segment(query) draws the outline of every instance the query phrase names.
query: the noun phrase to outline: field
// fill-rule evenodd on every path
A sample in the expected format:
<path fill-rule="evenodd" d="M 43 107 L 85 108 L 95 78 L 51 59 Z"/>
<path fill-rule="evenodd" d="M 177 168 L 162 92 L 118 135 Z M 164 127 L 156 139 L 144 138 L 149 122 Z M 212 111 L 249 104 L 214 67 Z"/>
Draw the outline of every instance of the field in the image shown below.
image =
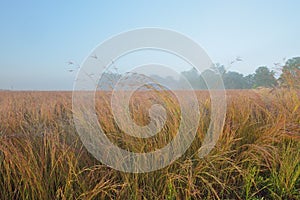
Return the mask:
<path fill-rule="evenodd" d="M 201 117 L 196 137 L 189 149 L 177 160 L 163 169 L 147 173 L 126 173 L 117 171 L 102 164 L 91 155 L 83 145 L 76 131 L 73 120 L 72 107 L 72 92 L 12 92 L 6 91 L 0 92 L 0 199 L 6 200 L 13 199 L 290 199 L 300 199 L 300 91 L 278 89 L 272 90 L 263 89 L 261 90 L 237 90 L 227 91 L 227 111 L 224 129 L 214 149 L 205 158 L 198 158 L 197 151 L 200 147 L 209 124 L 210 114 L 210 100 L 206 91 L 198 91 L 197 95 Z M 165 92 L 152 93 L 144 91 L 134 95 L 130 105 L 132 116 L 136 123 L 142 125 L 149 123 L 148 109 L 152 103 L 164 103 L 167 110 L 167 121 L 160 133 L 151 138 L 145 139 L 128 136 L 118 128 L 111 113 L 109 98 L 111 94 L 107 92 L 98 92 L 96 96 L 96 108 L 99 121 L 110 140 L 120 147 L 136 152 L 147 152 L 165 146 L 175 136 L 179 121 L 178 103 L 173 96 Z"/>

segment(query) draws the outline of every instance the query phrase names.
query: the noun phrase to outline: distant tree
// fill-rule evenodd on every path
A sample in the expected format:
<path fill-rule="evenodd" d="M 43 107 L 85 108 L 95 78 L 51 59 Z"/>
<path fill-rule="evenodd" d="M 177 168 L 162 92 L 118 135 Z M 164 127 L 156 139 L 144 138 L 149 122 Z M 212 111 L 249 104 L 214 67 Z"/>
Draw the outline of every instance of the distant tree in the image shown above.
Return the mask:
<path fill-rule="evenodd" d="M 282 73 L 280 76 L 279 81 L 281 86 L 289 87 L 300 88 L 300 57 L 296 57 L 289 59 L 282 68 Z"/>
<path fill-rule="evenodd" d="M 254 74 L 250 74 L 244 77 L 245 82 L 246 80 L 247 88 L 249 89 L 253 88 L 255 85 L 255 83 Z"/>
<path fill-rule="evenodd" d="M 277 81 L 274 75 L 275 75 L 275 73 L 274 71 L 270 71 L 266 66 L 262 66 L 257 69 L 256 70 L 254 76 L 254 80 L 255 82 L 254 87 L 272 87 L 277 85 Z"/>
<path fill-rule="evenodd" d="M 172 76 L 162 77 L 158 75 L 152 75 L 151 74 L 150 79 L 156 83 L 162 85 L 160 86 L 168 87 L 170 89 L 183 89 L 185 88 L 181 88 L 180 85 L 179 81 L 174 79 Z"/>
<path fill-rule="evenodd" d="M 247 82 L 244 77 L 243 74 L 241 74 L 237 72 L 233 72 L 229 71 L 223 75 L 223 79 L 224 83 L 226 89 L 244 89 L 248 88 L 248 86 Z"/>
<path fill-rule="evenodd" d="M 193 88 L 194 89 L 202 89 L 203 83 L 204 82 L 202 78 L 200 76 L 197 70 L 198 69 L 193 68 L 191 69 L 190 70 L 181 72 L 181 75 L 185 77 L 189 82 L 190 84 Z"/>
<path fill-rule="evenodd" d="M 222 84 L 220 81 L 222 77 L 226 72 L 225 67 L 222 65 L 218 63 L 216 63 L 208 69 L 204 70 L 201 74 L 199 78 L 199 88 L 202 89 L 208 89 L 208 84 L 211 88 L 215 88 L 215 89 L 222 86 Z"/>
<path fill-rule="evenodd" d="M 220 80 L 220 75 L 219 71 L 216 71 L 216 68 L 210 68 L 212 69 L 207 69 L 202 72 L 201 74 L 202 82 L 202 86 L 201 84 L 202 89 L 208 89 L 208 85 L 209 86 L 213 88 L 216 88 L 221 85 L 220 84 L 218 81 Z"/>

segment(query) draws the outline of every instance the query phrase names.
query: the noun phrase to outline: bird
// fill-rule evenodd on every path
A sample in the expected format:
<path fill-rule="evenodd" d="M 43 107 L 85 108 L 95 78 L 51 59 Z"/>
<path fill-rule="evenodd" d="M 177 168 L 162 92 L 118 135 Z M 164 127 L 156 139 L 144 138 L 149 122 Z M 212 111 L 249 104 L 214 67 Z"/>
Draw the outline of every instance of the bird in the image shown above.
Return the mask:
<path fill-rule="evenodd" d="M 98 59 L 98 57 L 95 53 L 95 55 L 90 56 L 91 58 Z"/>
<path fill-rule="evenodd" d="M 74 65 L 74 62 L 72 61 L 68 61 L 67 64 L 70 65 Z"/>
<path fill-rule="evenodd" d="M 239 56 L 237 56 L 236 59 L 236 61 L 241 62 L 239 61 L 243 61 L 243 59 Z"/>

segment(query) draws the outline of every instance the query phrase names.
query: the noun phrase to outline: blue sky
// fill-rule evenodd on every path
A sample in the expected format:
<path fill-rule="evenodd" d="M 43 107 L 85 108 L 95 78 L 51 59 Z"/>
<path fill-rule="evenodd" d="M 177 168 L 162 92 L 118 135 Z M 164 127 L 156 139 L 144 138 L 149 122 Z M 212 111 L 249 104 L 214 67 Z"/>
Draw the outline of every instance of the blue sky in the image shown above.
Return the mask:
<path fill-rule="evenodd" d="M 68 72 L 69 67 L 67 62 L 71 60 L 80 64 L 98 44 L 110 37 L 124 31 L 144 27 L 158 27 L 172 29 L 182 33 L 192 38 L 202 46 L 214 62 L 218 62 L 226 65 L 237 56 L 241 56 L 244 61 L 231 66 L 230 70 L 237 71 L 246 74 L 253 73 L 258 66 L 265 65 L 274 67 L 273 63 L 282 61 L 284 57 L 289 58 L 300 55 L 300 28 L 299 24 L 300 18 L 300 1 L 258 1 L 156 1 L 143 0 L 139 1 L 21 1 L 17 3 L 13 1 L 0 1 L 0 88 L 5 89 L 13 88 L 19 90 L 63 90 L 72 89 L 74 79 L 76 74 Z"/>

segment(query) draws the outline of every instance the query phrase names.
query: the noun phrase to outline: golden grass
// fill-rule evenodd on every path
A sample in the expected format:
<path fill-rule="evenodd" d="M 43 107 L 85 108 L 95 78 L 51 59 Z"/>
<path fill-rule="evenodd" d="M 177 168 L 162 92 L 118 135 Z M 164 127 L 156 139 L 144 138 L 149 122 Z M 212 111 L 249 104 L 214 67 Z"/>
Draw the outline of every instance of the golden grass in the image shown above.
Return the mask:
<path fill-rule="evenodd" d="M 204 91 L 197 92 L 201 117 L 195 140 L 185 154 L 170 165 L 160 170 L 142 174 L 134 174 L 119 172 L 103 165 L 87 152 L 77 135 L 72 116 L 72 92 L 0 92 L 0 199 L 300 199 L 300 107 L 299 92 L 291 90 L 258 91 L 250 90 L 227 90 L 228 104 L 226 120 L 224 129 L 216 146 L 208 156 L 200 159 L 197 155 L 197 151 L 201 146 L 202 141 L 209 124 L 210 104 L 208 93 Z M 164 146 L 175 136 L 179 123 L 180 110 L 174 96 L 165 91 L 157 92 L 142 91 L 136 93 L 132 99 L 130 106 L 132 117 L 137 124 L 142 125 L 149 123 L 149 116 L 146 110 L 154 103 L 160 103 L 166 106 L 167 112 L 167 121 L 160 133 L 153 137 L 147 139 L 137 138 L 127 135 L 116 126 L 110 108 L 110 92 L 98 92 L 96 96 L 96 109 L 100 124 L 113 142 L 122 148 L 137 152 L 148 152 Z"/>

